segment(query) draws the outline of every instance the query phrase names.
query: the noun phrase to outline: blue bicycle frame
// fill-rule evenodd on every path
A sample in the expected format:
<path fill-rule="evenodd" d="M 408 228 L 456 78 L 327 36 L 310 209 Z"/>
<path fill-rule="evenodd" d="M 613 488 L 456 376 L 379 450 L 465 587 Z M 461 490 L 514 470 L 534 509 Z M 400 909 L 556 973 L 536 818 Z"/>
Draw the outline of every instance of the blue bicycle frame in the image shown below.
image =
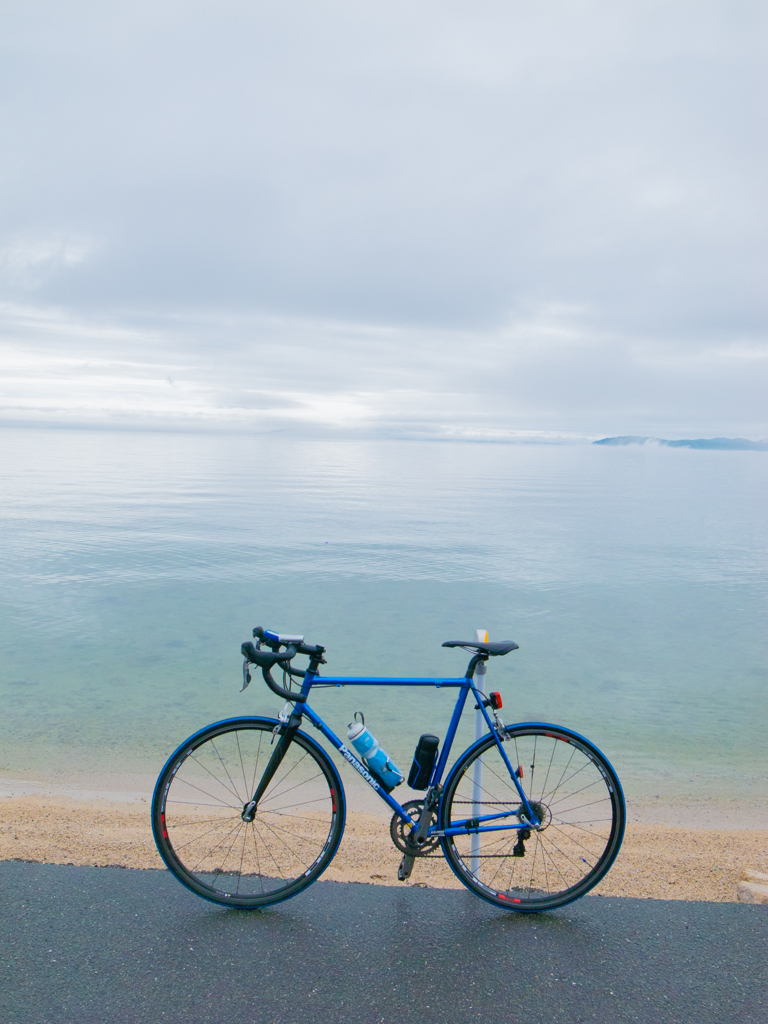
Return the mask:
<path fill-rule="evenodd" d="M 440 785 L 468 695 L 472 693 L 493 737 L 520 798 L 521 807 L 501 813 L 468 819 L 454 823 L 448 828 L 431 827 L 428 835 L 462 835 L 512 829 L 522 829 L 539 825 L 539 820 L 533 811 L 506 753 L 498 731 L 483 702 L 483 696 L 469 676 L 454 679 L 434 678 L 346 677 L 321 676 L 308 670 L 303 680 L 301 696 L 306 699 L 314 685 L 331 686 L 433 686 L 439 689 L 447 687 L 459 689 L 447 734 L 429 782 L 429 791 Z M 402 820 L 415 827 L 417 823 L 399 803 L 387 792 L 343 742 L 305 701 L 297 707 L 340 753 L 379 796 Z M 519 815 L 518 820 L 501 825 L 488 825 L 484 823 Z M 484 742 L 485 736 L 475 743 Z"/>

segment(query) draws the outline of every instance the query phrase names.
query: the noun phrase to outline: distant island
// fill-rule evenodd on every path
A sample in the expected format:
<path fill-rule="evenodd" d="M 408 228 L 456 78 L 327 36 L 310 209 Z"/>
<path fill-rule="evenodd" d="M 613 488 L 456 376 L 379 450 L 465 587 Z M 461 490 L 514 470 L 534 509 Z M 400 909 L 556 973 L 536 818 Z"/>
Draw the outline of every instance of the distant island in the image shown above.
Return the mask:
<path fill-rule="evenodd" d="M 647 443 L 675 448 L 727 450 L 743 450 L 768 451 L 768 439 L 757 441 L 753 441 L 742 438 L 723 438 L 670 440 L 652 437 L 632 436 L 618 436 L 605 438 L 591 443 L 598 445 L 625 446 L 632 444 L 643 445 Z"/>

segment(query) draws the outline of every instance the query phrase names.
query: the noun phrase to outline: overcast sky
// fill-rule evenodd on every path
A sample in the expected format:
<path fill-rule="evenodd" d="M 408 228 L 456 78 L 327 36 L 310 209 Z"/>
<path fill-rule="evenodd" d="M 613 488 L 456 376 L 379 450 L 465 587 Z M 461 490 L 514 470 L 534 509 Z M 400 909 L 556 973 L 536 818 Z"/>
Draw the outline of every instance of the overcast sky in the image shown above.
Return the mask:
<path fill-rule="evenodd" d="M 766 328 L 766 127 L 768 7 L 758 0 L 539 1 L 340 2 L 4 0 L 0 5 L 0 327 L 2 332 L 0 414 L 5 421 L 363 431 L 393 436 L 574 437 L 635 433 L 667 437 L 768 436 L 768 332 Z"/>

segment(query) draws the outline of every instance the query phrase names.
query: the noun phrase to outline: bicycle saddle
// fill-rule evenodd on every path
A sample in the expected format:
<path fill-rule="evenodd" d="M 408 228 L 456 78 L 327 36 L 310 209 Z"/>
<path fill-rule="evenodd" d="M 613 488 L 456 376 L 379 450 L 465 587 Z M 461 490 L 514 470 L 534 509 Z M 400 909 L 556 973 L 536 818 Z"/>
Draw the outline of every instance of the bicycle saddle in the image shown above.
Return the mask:
<path fill-rule="evenodd" d="M 504 655 L 516 649 L 519 649 L 519 645 L 512 641 L 494 642 L 462 641 L 447 641 L 441 645 L 448 648 L 459 647 L 464 649 L 486 654 L 492 656 L 499 656 Z"/>

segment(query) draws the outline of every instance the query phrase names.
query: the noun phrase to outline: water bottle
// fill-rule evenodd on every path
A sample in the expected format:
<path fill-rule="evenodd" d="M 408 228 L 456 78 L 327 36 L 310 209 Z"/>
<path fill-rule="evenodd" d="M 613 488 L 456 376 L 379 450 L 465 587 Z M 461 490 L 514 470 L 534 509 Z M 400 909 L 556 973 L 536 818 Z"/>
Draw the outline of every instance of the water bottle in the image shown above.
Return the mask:
<path fill-rule="evenodd" d="M 349 741 L 377 779 L 381 781 L 389 792 L 404 781 L 404 775 L 379 745 L 378 742 L 365 725 L 364 718 L 360 712 L 361 721 L 355 721 L 349 724 L 347 735 Z"/>

